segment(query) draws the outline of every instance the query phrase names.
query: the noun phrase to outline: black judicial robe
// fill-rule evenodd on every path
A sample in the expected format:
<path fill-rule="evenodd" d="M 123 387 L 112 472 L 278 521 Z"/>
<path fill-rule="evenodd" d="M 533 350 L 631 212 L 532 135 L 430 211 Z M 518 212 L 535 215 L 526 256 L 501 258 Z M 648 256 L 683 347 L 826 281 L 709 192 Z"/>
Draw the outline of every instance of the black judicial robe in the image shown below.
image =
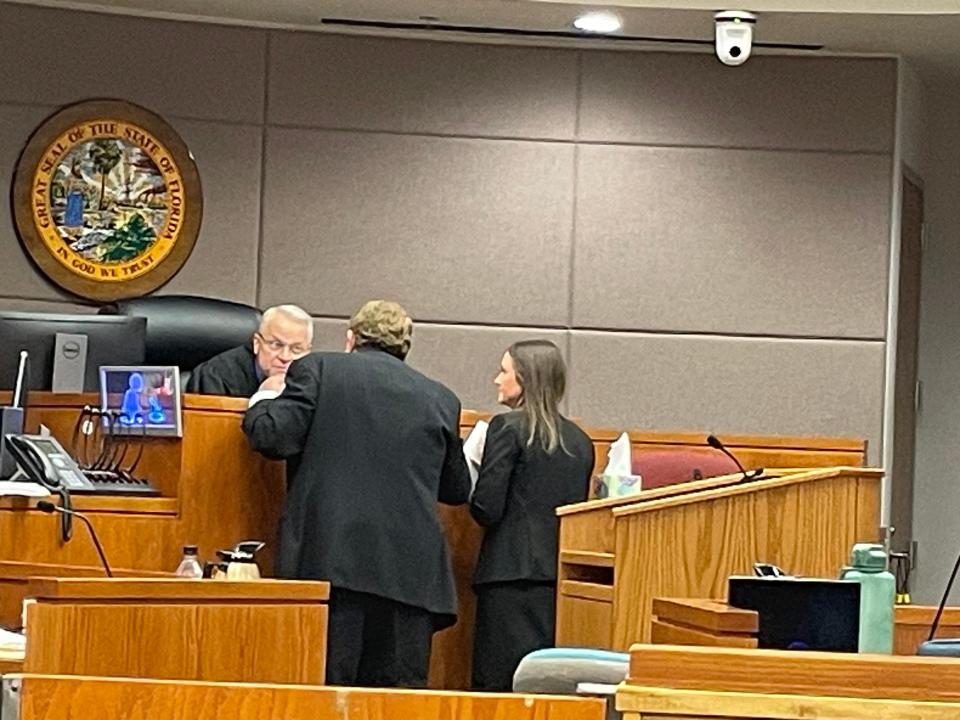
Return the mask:
<path fill-rule="evenodd" d="M 292 460 L 288 468 L 293 472 L 282 516 L 276 570 L 279 577 L 328 580 L 332 586 L 370 594 L 433 612 L 438 630 L 456 621 L 456 595 L 449 554 L 436 503 L 461 504 L 469 499 L 470 481 L 459 435 L 460 400 L 447 388 L 419 373 L 391 354 L 367 346 L 350 353 L 316 353 L 295 361 L 287 372 L 285 390 L 277 399 L 260 401 L 246 412 L 243 427 L 253 448 L 270 458 Z"/>
<path fill-rule="evenodd" d="M 192 372 L 187 384 L 186 392 L 191 393 L 249 398 L 258 390 L 261 383 L 256 371 L 256 358 L 250 346 L 244 345 L 224 352 L 197 366 Z"/>

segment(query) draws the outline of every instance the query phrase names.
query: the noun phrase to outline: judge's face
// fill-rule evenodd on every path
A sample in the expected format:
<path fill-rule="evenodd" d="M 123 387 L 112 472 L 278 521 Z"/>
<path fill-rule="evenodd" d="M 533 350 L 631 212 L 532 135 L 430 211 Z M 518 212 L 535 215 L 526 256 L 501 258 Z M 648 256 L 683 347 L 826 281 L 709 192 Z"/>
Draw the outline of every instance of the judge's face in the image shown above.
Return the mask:
<path fill-rule="evenodd" d="M 265 378 L 285 374 L 291 363 L 295 360 L 308 354 L 310 350 L 306 326 L 302 323 L 282 315 L 277 315 L 258 332 L 254 336 L 253 344 L 257 362 Z"/>
<path fill-rule="evenodd" d="M 495 379 L 495 384 L 498 390 L 497 402 L 513 408 L 517 406 L 522 396 L 523 391 L 517 378 L 514 362 L 509 352 L 505 352 L 502 358 L 500 370 Z"/>

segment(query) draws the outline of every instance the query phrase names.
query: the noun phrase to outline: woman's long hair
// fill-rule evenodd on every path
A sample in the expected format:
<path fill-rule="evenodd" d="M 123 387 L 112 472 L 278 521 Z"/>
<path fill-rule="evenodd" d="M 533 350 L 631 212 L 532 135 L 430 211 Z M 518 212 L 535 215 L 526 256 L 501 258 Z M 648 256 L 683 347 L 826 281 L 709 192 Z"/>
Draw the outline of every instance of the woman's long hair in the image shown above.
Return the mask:
<path fill-rule="evenodd" d="M 529 430 L 527 445 L 539 444 L 547 453 L 553 453 L 558 447 L 568 452 L 564 445 L 560 430 L 559 404 L 565 394 L 566 368 L 561 352 L 554 343 L 544 340 L 527 340 L 512 344 L 507 351 L 512 358 L 518 382 L 523 391 L 518 408 L 526 414 Z"/>

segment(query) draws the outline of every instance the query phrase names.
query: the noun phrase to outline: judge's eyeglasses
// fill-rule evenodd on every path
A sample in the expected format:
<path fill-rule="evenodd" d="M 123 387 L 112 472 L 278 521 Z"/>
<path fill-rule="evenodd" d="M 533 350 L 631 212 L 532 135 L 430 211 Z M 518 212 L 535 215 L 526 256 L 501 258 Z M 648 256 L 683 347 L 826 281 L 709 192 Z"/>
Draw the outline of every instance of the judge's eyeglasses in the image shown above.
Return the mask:
<path fill-rule="evenodd" d="M 279 340 L 272 338 L 268 338 L 257 331 L 256 335 L 265 346 L 274 354 L 281 354 L 286 349 L 292 357 L 296 357 L 304 355 L 310 351 L 310 347 L 299 343 L 291 344 L 286 344 Z"/>

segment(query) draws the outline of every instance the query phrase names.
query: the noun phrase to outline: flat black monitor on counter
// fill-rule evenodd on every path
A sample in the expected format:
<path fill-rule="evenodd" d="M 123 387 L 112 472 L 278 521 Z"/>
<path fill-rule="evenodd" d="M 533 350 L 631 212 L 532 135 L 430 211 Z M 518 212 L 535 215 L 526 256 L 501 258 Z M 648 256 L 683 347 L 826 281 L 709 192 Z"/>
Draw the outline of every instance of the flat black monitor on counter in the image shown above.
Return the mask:
<path fill-rule="evenodd" d="M 85 335 L 87 339 L 86 358 L 83 380 L 84 392 L 96 392 L 99 388 L 99 366 L 104 365 L 135 365 L 144 364 L 146 321 L 143 317 L 30 313 L 20 312 L 0 312 L 0 390 L 13 389 L 16 382 L 18 364 L 21 351 L 27 350 L 30 360 L 30 390 L 51 390 L 57 334 Z"/>
<path fill-rule="evenodd" d="M 855 582 L 812 578 L 774 577 L 745 577 L 731 576 L 728 581 L 728 604 L 737 608 L 757 611 L 759 624 L 758 647 L 769 649 L 814 650 L 841 652 L 857 652 L 859 643 L 860 584 Z"/>

